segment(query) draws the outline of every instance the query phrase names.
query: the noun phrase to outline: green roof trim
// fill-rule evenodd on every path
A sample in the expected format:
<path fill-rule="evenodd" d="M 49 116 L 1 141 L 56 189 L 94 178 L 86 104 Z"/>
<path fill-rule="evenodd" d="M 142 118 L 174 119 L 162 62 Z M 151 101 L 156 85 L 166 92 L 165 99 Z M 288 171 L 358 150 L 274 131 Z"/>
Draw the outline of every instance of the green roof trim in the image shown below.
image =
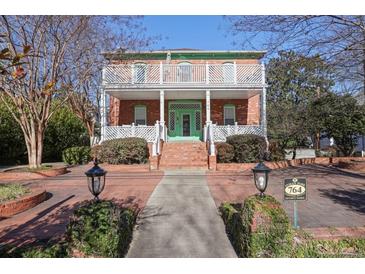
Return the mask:
<path fill-rule="evenodd" d="M 205 52 L 171 52 L 171 60 L 193 60 L 202 59 L 206 60 L 213 59 L 215 60 L 220 59 L 261 59 L 265 54 L 265 52 L 227 52 Z M 167 53 L 155 52 L 149 53 L 105 53 L 104 55 L 107 59 L 111 60 L 115 59 L 130 60 L 166 60 Z"/>

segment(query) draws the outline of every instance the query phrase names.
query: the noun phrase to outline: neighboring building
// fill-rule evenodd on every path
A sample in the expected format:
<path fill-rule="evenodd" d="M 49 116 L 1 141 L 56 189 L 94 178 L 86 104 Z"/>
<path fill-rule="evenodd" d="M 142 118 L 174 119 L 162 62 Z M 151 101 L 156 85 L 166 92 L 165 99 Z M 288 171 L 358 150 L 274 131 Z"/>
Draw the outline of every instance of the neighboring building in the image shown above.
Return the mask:
<path fill-rule="evenodd" d="M 102 87 L 102 140 L 132 136 L 142 137 L 153 144 L 153 155 L 163 154 L 160 148 L 160 140 L 165 142 L 190 141 L 205 141 L 209 143 L 210 155 L 214 155 L 214 143 L 224 141 L 227 136 L 235 134 L 254 134 L 266 137 L 266 109 L 265 70 L 264 65 L 260 61 L 266 52 L 258 51 L 205 51 L 184 49 L 186 50 L 174 50 L 143 52 L 127 52 L 121 51 L 104 53 L 105 58 L 110 62 L 103 68 Z"/>

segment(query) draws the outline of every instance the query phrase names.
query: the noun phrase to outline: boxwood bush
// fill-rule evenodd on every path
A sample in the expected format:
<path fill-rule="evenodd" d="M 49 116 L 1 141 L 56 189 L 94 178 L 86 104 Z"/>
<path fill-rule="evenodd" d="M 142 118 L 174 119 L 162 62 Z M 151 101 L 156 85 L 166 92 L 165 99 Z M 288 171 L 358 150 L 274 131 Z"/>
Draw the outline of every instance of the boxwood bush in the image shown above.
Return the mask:
<path fill-rule="evenodd" d="M 111 164 L 138 164 L 147 163 L 149 156 L 149 152 L 147 142 L 144 138 L 130 137 L 132 138 L 125 138 L 109 140 L 102 143 L 99 152 L 98 150 L 99 158 L 98 158 L 101 162 L 105 162 Z"/>
<path fill-rule="evenodd" d="M 220 163 L 230 163 L 233 161 L 234 157 L 234 147 L 231 145 L 227 143 L 218 143 L 216 144 L 217 156 L 217 162 Z"/>
<path fill-rule="evenodd" d="M 74 147 L 68 148 L 63 151 L 62 156 L 63 162 L 64 162 L 70 165 L 83 164 L 84 164 L 88 163 L 91 159 L 91 153 L 90 147 L 86 146 L 82 146 L 80 147 Z"/>
<path fill-rule="evenodd" d="M 226 143 L 232 145 L 234 149 L 234 156 L 233 161 L 239 163 L 244 163 L 257 162 L 264 159 L 266 148 L 266 142 L 264 138 L 256 135 L 233 135 L 228 137 L 227 138 Z"/>
<path fill-rule="evenodd" d="M 111 201 L 93 201 L 87 203 L 76 210 L 70 220 L 66 233 L 70 249 L 74 249 L 82 253 L 87 256 L 114 257 L 123 257 L 126 253 L 132 238 L 133 229 L 136 219 L 136 214 L 133 210 L 119 207 Z"/>
<path fill-rule="evenodd" d="M 268 159 L 266 160 L 273 161 L 281 161 L 285 160 L 285 150 L 281 148 L 279 143 L 278 142 L 273 140 L 274 141 L 270 141 L 269 148 L 269 152 Z"/>

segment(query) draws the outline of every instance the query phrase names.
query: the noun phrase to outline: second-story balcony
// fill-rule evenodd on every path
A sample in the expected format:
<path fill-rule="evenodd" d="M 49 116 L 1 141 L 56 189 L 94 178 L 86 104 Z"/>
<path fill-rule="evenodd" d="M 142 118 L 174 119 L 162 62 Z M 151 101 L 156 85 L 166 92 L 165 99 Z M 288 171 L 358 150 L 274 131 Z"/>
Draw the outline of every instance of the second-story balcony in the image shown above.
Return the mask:
<path fill-rule="evenodd" d="M 197 88 L 202 87 L 211 88 L 215 87 L 220 88 L 259 88 L 264 86 L 264 66 L 260 64 L 237 64 L 233 63 L 227 64 L 191 64 L 187 63 L 179 64 L 159 64 L 128 64 L 108 65 L 103 68 L 103 85 L 107 87 L 134 88 L 177 88 L 182 87 Z"/>

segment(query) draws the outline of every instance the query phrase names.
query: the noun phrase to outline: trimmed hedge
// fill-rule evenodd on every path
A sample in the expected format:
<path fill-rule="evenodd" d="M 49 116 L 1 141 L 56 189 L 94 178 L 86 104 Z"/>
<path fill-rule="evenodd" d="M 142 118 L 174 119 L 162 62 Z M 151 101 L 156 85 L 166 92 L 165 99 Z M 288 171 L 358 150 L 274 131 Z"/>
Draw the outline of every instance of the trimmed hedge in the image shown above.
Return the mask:
<path fill-rule="evenodd" d="M 74 212 L 67 227 L 66 236 L 61 238 L 58 242 L 48 240 L 38 241 L 28 245 L 19 247 L 8 245 L 0 246 L 0 257 L 9 258 L 54 258 L 77 257 L 124 257 L 128 250 L 132 237 L 133 230 L 136 220 L 137 213 L 135 210 L 120 207 L 112 201 L 87 201 Z"/>
<path fill-rule="evenodd" d="M 246 199 L 243 205 L 225 203 L 221 205 L 220 210 L 224 222 L 226 226 L 226 231 L 234 249 L 239 257 L 291 257 L 293 254 L 293 233 L 289 219 L 284 210 L 276 199 L 267 195 L 262 198 L 256 196 L 252 196 Z"/>
<path fill-rule="evenodd" d="M 233 161 L 234 157 L 234 147 L 231 145 L 227 143 L 218 143 L 216 144 L 217 156 L 217 162 L 220 163 L 230 163 Z"/>
<path fill-rule="evenodd" d="M 226 143 L 232 145 L 234 149 L 234 156 L 233 161 L 239 163 L 246 163 L 257 162 L 264 159 L 266 148 L 266 142 L 264 138 L 259 136 L 253 135 L 234 135 L 227 137 Z"/>
<path fill-rule="evenodd" d="M 269 148 L 269 153 L 268 160 L 271 161 L 281 161 L 285 160 L 285 156 L 286 154 L 284 149 L 281 149 L 279 143 L 276 141 L 270 141 Z"/>
<path fill-rule="evenodd" d="M 68 226 L 66 235 L 71 249 L 75 249 L 89 256 L 114 257 L 122 257 L 127 253 L 132 237 L 133 229 L 136 219 L 136 214 L 133 210 L 120 208 L 111 201 L 93 201 L 88 203 L 76 210 L 71 218 Z"/>
<path fill-rule="evenodd" d="M 98 158 L 101 162 L 105 162 L 111 164 L 142 164 L 147 162 L 149 157 L 149 153 L 147 141 L 142 138 L 133 137 L 129 138 L 114 139 L 106 141 L 101 144 L 101 148 L 97 152 L 99 157 Z"/>
<path fill-rule="evenodd" d="M 83 164 L 90 162 L 91 158 L 91 151 L 90 147 L 86 146 L 83 146 L 79 147 L 74 147 L 68 148 L 63 151 L 62 156 L 63 162 L 64 162 L 70 165 Z"/>

